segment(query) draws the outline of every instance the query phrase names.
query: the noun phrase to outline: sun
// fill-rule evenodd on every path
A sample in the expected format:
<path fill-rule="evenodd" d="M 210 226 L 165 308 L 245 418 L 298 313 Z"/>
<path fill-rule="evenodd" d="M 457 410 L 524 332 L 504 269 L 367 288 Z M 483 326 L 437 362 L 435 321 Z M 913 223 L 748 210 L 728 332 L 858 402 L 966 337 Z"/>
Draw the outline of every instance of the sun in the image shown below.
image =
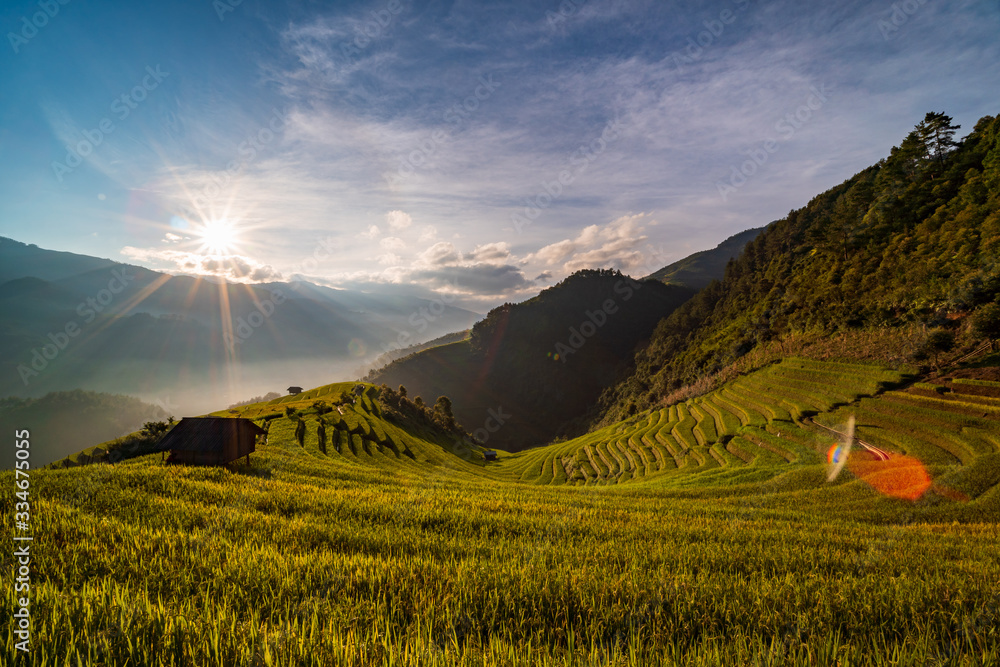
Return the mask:
<path fill-rule="evenodd" d="M 217 255 L 225 255 L 234 250 L 238 242 L 238 232 L 232 223 L 227 220 L 222 219 L 208 221 L 199 229 L 195 232 L 201 242 L 202 251 Z"/>

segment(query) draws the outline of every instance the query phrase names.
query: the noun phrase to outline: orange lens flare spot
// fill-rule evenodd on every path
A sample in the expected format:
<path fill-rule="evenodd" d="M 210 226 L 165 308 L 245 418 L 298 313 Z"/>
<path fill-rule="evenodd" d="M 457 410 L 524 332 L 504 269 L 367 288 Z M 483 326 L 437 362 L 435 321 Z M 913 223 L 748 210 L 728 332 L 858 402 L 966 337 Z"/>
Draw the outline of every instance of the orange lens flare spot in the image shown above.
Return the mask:
<path fill-rule="evenodd" d="M 920 461 L 909 456 L 895 455 L 886 460 L 876 460 L 872 457 L 863 454 L 858 456 L 852 456 L 849 465 L 849 470 L 858 478 L 883 495 L 913 501 L 918 499 L 931 487 L 932 481 L 926 469 Z"/>

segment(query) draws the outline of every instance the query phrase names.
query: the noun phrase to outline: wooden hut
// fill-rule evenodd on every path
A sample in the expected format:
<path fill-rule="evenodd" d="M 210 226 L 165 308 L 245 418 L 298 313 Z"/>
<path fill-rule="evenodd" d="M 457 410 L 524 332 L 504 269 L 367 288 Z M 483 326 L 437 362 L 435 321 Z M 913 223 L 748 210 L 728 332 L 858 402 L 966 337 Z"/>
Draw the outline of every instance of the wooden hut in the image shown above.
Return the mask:
<path fill-rule="evenodd" d="M 166 434 L 159 444 L 160 451 L 170 451 L 168 462 L 196 465 L 226 465 L 246 455 L 249 464 L 249 454 L 255 451 L 257 437 L 267 432 L 246 418 L 207 417 L 198 418 L 184 418 Z"/>

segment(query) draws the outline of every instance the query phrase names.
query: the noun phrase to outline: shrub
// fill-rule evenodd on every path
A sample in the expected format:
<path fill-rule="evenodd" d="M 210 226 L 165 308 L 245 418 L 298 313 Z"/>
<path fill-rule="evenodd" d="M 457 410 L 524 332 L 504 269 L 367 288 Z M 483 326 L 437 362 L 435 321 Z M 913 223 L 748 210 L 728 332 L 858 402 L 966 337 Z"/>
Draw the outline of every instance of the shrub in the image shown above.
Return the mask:
<path fill-rule="evenodd" d="M 972 325 L 974 333 L 982 337 L 990 340 L 993 347 L 995 347 L 995 341 L 1000 338 L 1000 303 L 994 302 L 985 305 L 976 310 L 972 318 Z"/>
<path fill-rule="evenodd" d="M 937 366 L 939 354 L 949 352 L 955 347 L 955 336 L 953 332 L 943 329 L 937 329 L 929 334 L 925 342 L 924 347 L 926 351 L 934 356 L 934 362 Z"/>

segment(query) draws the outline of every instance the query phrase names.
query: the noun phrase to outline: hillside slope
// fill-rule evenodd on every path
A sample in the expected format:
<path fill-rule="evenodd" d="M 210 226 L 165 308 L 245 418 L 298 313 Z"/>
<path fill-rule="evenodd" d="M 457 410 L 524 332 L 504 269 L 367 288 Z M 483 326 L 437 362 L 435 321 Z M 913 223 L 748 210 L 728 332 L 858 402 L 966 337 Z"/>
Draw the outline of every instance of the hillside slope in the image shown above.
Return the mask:
<path fill-rule="evenodd" d="M 352 402 L 353 384 L 331 385 L 226 412 L 268 424 L 268 440 L 244 463 L 226 468 L 162 465 L 158 453 L 101 465 L 31 471 L 34 531 L 43 538 L 31 543 L 33 659 L 53 664 L 231 664 L 566 665 L 868 664 L 995 664 L 1000 658 L 996 643 L 997 513 L 1000 508 L 1000 382 L 961 378 L 914 385 L 905 372 L 870 365 L 790 359 L 735 381 L 711 395 L 637 417 L 579 439 L 485 462 L 441 429 L 414 416 L 391 417 L 372 385 Z M 860 437 L 888 451 L 888 459 L 872 456 L 859 440 L 848 455 L 819 424 L 840 428 L 844 411 L 857 414 Z M 13 629 L 9 626 L 0 660 L 16 665 Z M 0 510 L 14 514 L 15 494 L 3 494 Z M 14 597 L 1 597 L 0 614 L 14 615 Z M 14 471 L 1 471 L 0 482 L 13 486 Z"/>
<path fill-rule="evenodd" d="M 699 289 L 706 287 L 714 280 L 722 280 L 725 275 L 725 270 L 729 261 L 739 257 L 748 243 L 757 237 L 766 228 L 762 227 L 743 231 L 726 239 L 715 248 L 695 253 L 669 265 L 649 275 L 646 279 L 658 280 L 667 284 L 679 285 Z"/>
<path fill-rule="evenodd" d="M 786 489 L 812 493 L 832 484 L 852 483 L 881 495 L 935 507 L 942 516 L 982 514 L 1000 508 L 1000 381 L 963 378 L 968 372 L 1000 378 L 1000 355 L 993 355 L 991 367 L 961 370 L 937 379 L 923 380 L 912 368 L 894 369 L 870 363 L 848 363 L 789 358 L 742 376 L 705 395 L 639 415 L 567 441 L 515 453 L 499 450 L 496 460 L 486 460 L 485 450 L 435 409 L 426 408 L 386 388 L 364 383 L 333 383 L 298 394 L 212 413 L 216 416 L 250 418 L 267 431 L 266 443 L 258 445 L 258 454 L 285 448 L 329 465 L 331 476 L 376 470 L 392 474 L 434 475 L 446 470 L 482 480 L 562 486 L 636 486 L 660 489 L 709 490 L 750 484 L 758 486 L 780 478 Z M 54 469 L 144 457 L 132 437 L 104 443 L 51 465 Z M 856 419 L 855 441 L 845 450 L 844 431 L 850 419 Z M 831 475 L 838 450 L 847 466 Z"/>
<path fill-rule="evenodd" d="M 439 346 L 396 361 L 366 377 L 372 383 L 406 387 L 411 397 L 419 396 L 431 403 L 441 394 L 451 398 L 456 419 L 484 443 L 513 451 L 547 442 L 558 435 L 582 432 L 603 389 L 628 374 L 636 348 L 649 336 L 658 321 L 692 296 L 693 289 L 651 281 L 637 282 L 615 271 L 580 271 L 524 303 L 502 305 L 473 327 L 470 340 Z"/>
<path fill-rule="evenodd" d="M 297 394 L 214 412 L 210 416 L 250 418 L 267 432 L 267 444 L 294 443 L 305 452 L 331 461 L 336 465 L 358 465 L 413 472 L 423 465 L 456 465 L 468 472 L 483 464 L 482 449 L 474 444 L 466 433 L 454 424 L 447 423 L 442 414 L 397 397 L 381 397 L 380 389 L 372 385 L 349 382 L 325 385 Z M 152 454 L 162 458 L 157 442 L 163 434 L 151 437 L 145 432 L 137 432 L 95 445 L 52 463 L 51 468 L 65 468 L 98 463 L 115 463 Z M 171 426 L 163 423 L 164 432 Z M 364 390 L 356 395 L 359 386 Z"/>
<path fill-rule="evenodd" d="M 35 446 L 32 451 L 32 463 L 37 466 L 44 465 L 79 451 L 95 443 L 118 437 L 139 429 L 144 422 L 168 419 L 168 415 L 161 407 L 145 403 L 134 397 L 75 390 L 67 392 L 55 392 L 36 399 L 0 398 L 0 429 L 7 433 L 27 429 L 35 439 Z M 5 456 L 0 462 L 0 468 L 11 468 L 15 465 L 13 456 Z"/>
<path fill-rule="evenodd" d="M 934 140 L 935 114 L 930 114 L 888 158 L 813 199 L 807 206 L 768 226 L 727 269 L 724 281 L 707 288 L 659 324 L 647 348 L 636 357 L 636 374 L 604 395 L 605 424 L 654 405 L 672 391 L 719 371 L 750 352 L 777 340 L 784 350 L 802 336 L 827 337 L 838 332 L 867 331 L 873 344 L 890 339 L 893 330 L 918 324 L 918 336 L 942 327 L 963 335 L 969 329 L 961 325 L 966 315 L 1000 296 L 1000 122 L 997 118 L 984 117 L 966 138 L 952 146 L 945 131 Z M 871 352 L 861 336 L 842 355 L 863 359 Z M 912 350 L 896 356 L 902 362 Z"/>
<path fill-rule="evenodd" d="M 367 372 L 372 373 L 399 359 L 433 348 L 449 344 L 463 341 L 468 339 L 471 333 L 471 329 L 450 333 L 427 342 L 408 346 L 403 348 L 387 351 L 374 360 Z"/>
<path fill-rule="evenodd" d="M 817 491 L 830 483 L 859 482 L 875 493 L 939 508 L 943 516 L 950 512 L 973 513 L 984 518 L 1000 509 L 1000 382 L 956 377 L 916 383 L 913 369 L 894 370 L 876 365 L 789 358 L 736 379 L 703 396 L 635 416 L 572 440 L 505 458 L 508 476 L 538 485 L 639 485 L 660 488 L 706 489 L 781 479 L 803 491 Z M 847 450 L 843 435 L 851 418 L 856 419 L 856 439 Z M 845 464 L 839 473 L 831 473 L 836 457 L 843 457 Z"/>

